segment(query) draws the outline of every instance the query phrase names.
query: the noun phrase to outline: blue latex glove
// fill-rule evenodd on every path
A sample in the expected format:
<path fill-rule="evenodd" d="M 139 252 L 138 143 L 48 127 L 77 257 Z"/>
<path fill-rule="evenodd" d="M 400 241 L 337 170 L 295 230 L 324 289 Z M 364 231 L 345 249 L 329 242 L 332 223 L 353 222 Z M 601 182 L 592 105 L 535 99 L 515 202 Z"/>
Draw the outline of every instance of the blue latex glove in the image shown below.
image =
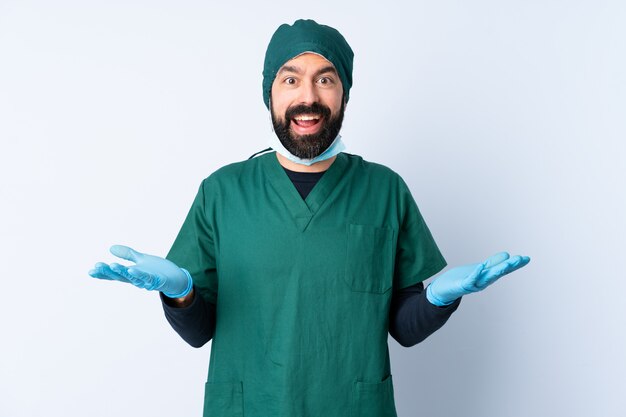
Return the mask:
<path fill-rule="evenodd" d="M 426 294 L 428 300 L 433 304 L 439 306 L 449 305 L 462 296 L 483 290 L 503 276 L 523 267 L 530 262 L 530 257 L 518 255 L 510 258 L 508 252 L 500 252 L 490 257 L 482 263 L 470 264 L 454 268 L 444 273 L 440 276 L 434 279 L 432 283 L 428 286 Z"/>
<path fill-rule="evenodd" d="M 128 267 L 115 263 L 109 265 L 99 262 L 89 271 L 89 275 L 95 278 L 126 282 L 141 288 L 160 291 L 170 298 L 176 298 L 183 297 L 191 291 L 193 283 L 189 272 L 177 266 L 167 259 L 138 252 L 126 246 L 115 245 L 110 248 L 110 252 L 116 256 L 129 261 L 135 262 L 135 265 Z"/>

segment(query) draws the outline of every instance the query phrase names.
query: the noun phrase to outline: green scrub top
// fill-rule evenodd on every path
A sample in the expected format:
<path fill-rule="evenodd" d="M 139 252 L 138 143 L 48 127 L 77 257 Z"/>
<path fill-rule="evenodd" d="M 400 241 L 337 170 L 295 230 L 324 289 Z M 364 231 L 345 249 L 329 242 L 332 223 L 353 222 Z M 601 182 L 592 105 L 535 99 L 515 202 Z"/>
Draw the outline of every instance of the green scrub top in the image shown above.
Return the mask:
<path fill-rule="evenodd" d="M 212 343 L 204 407 L 204 417 L 388 417 L 396 416 L 387 340 L 389 311 L 392 291 L 423 281 L 443 269 L 446 264 L 405 183 L 396 173 L 381 165 L 368 162 L 355 155 L 340 153 L 304 201 L 272 153 L 223 167 L 204 180 L 168 258 L 191 273 L 197 293 L 216 306 L 216 327 Z"/>

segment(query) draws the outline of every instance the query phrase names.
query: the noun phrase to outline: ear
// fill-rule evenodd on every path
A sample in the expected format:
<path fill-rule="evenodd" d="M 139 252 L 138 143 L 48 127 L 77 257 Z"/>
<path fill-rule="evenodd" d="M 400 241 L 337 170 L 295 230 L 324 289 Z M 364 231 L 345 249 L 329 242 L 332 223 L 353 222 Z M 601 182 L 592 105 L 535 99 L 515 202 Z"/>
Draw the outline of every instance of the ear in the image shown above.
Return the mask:
<path fill-rule="evenodd" d="M 268 99 L 268 103 L 269 107 L 268 112 L 270 123 L 271 130 L 274 134 L 275 133 L 274 124 L 272 118 L 272 113 L 271 108 L 272 110 L 271 103 L 271 94 L 270 97 Z"/>

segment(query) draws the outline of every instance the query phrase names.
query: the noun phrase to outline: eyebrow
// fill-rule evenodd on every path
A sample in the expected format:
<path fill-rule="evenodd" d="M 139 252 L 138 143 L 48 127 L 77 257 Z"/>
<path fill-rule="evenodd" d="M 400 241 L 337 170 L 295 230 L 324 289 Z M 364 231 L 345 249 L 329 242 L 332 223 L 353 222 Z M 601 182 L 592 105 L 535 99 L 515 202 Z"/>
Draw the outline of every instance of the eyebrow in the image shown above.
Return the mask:
<path fill-rule="evenodd" d="M 299 75 L 303 73 L 302 69 L 296 66 L 289 65 L 285 65 L 280 68 L 277 74 L 278 75 L 284 72 L 291 72 Z M 328 66 L 321 68 L 314 73 L 314 77 L 318 76 L 325 73 L 332 73 L 336 75 L 338 74 L 334 66 L 328 64 Z"/>

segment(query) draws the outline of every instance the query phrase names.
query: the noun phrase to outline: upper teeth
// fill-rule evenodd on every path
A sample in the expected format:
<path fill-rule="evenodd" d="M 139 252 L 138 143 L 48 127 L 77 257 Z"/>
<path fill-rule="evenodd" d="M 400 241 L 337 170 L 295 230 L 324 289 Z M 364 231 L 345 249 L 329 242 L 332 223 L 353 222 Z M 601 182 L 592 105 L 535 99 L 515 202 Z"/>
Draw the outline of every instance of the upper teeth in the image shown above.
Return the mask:
<path fill-rule="evenodd" d="M 316 120 L 319 118 L 316 116 L 299 116 L 295 117 L 295 120 Z"/>

